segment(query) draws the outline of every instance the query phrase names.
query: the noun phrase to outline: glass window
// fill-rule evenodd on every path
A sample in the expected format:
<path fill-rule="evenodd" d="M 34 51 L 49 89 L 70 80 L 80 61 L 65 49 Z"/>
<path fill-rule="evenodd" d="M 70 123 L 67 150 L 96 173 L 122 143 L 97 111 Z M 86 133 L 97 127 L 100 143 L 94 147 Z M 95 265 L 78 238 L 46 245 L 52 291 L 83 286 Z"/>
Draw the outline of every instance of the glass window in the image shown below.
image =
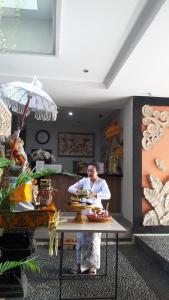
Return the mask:
<path fill-rule="evenodd" d="M 53 0 L 5 0 L 0 0 L 0 52 L 16 52 L 29 53 L 42 54 L 53 55 L 57 54 L 56 51 L 56 9 L 57 11 L 59 1 Z M 57 28 L 57 35 L 59 32 L 59 28 Z"/>

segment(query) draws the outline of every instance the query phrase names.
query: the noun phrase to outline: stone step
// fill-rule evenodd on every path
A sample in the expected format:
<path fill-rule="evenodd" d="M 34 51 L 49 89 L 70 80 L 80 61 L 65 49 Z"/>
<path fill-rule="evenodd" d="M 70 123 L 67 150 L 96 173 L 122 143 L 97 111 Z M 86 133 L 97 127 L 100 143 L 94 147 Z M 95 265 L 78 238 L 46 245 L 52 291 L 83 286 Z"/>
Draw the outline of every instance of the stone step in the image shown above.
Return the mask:
<path fill-rule="evenodd" d="M 142 234 L 136 234 L 135 237 L 135 244 L 142 249 L 147 256 L 151 258 L 153 258 L 154 262 L 158 264 L 161 268 L 162 269 L 168 273 L 169 273 L 169 235 L 167 234 L 160 235 Z"/>
<path fill-rule="evenodd" d="M 135 272 L 139 274 L 144 281 L 147 286 L 147 287 L 153 292 L 151 293 L 156 295 L 156 297 L 152 296 L 152 298 L 146 297 L 146 295 L 144 299 L 147 300 L 151 299 L 154 300 L 168 300 L 169 298 L 169 285 L 168 274 L 165 269 L 161 267 L 161 263 L 159 263 L 158 259 L 157 261 L 154 255 L 145 243 L 136 238 L 136 242 L 135 244 L 123 245 L 119 245 L 119 251 L 130 264 L 134 268 Z M 140 299 L 136 297 L 136 296 L 130 299 L 134 300 Z M 142 286 L 140 286 L 140 289 L 142 289 Z M 134 286 L 134 281 L 133 283 L 133 288 Z M 144 290 L 143 293 L 144 295 Z"/>

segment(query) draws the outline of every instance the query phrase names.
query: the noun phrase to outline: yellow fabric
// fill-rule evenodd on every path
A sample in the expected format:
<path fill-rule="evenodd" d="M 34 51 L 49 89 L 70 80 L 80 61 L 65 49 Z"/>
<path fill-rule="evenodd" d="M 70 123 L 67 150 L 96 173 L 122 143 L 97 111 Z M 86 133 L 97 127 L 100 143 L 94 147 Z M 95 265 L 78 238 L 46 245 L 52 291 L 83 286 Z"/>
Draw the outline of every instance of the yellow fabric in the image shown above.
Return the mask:
<path fill-rule="evenodd" d="M 13 214 L 9 213 L 10 214 L 1 214 L 0 212 L 0 228 L 9 229 L 15 229 L 19 228 L 25 229 L 23 228 L 29 229 L 27 228 L 32 229 L 40 227 L 48 226 L 50 221 L 50 223 L 55 221 L 55 214 L 56 208 L 53 202 L 52 202 L 50 206 L 39 210 L 28 211 L 22 212 L 17 212 Z"/>
<path fill-rule="evenodd" d="M 32 184 L 30 183 L 27 183 L 23 184 L 15 189 L 10 195 L 10 197 L 9 197 L 11 201 L 22 202 L 28 202 L 32 201 Z"/>

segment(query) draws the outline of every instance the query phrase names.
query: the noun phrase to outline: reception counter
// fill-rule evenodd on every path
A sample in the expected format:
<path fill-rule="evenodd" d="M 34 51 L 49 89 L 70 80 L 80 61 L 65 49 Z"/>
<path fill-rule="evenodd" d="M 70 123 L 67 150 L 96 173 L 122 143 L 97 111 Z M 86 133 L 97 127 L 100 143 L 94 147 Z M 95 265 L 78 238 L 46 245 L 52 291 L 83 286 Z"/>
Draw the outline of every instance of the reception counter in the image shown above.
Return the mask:
<path fill-rule="evenodd" d="M 72 177 L 66 175 L 60 174 L 56 174 L 51 176 L 53 188 L 54 188 L 54 199 L 57 209 L 65 212 L 68 211 L 67 206 L 68 202 L 70 201 L 70 197 L 71 195 L 68 191 L 68 187 L 76 182 L 76 180 Z M 105 179 L 108 185 L 111 192 L 111 198 L 109 202 L 109 211 L 115 213 L 120 213 L 121 211 L 121 183 L 122 175 L 108 174 L 99 174 L 99 177 Z M 86 177 L 86 175 L 83 176 Z"/>

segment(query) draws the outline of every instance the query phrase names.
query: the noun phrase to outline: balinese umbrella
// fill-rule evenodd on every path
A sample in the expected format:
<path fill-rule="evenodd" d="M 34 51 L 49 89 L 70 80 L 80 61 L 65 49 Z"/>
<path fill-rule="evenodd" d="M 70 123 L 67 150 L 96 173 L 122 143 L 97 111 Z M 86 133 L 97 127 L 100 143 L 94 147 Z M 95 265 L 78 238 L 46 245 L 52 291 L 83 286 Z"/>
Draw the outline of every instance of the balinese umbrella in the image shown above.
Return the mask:
<path fill-rule="evenodd" d="M 32 82 L 33 83 L 19 82 L 21 81 L 0 84 L 0 95 L 5 104 L 14 112 L 20 113 L 22 115 L 16 136 L 16 140 L 19 136 L 20 132 L 23 128 L 25 116 L 27 116 L 30 112 L 34 112 L 36 120 L 51 121 L 55 121 L 57 117 L 58 110 L 56 105 L 49 95 L 42 89 L 42 84 L 35 75 Z M 13 149 L 11 154 L 12 156 Z M 15 144 L 13 147 L 14 148 Z"/>

